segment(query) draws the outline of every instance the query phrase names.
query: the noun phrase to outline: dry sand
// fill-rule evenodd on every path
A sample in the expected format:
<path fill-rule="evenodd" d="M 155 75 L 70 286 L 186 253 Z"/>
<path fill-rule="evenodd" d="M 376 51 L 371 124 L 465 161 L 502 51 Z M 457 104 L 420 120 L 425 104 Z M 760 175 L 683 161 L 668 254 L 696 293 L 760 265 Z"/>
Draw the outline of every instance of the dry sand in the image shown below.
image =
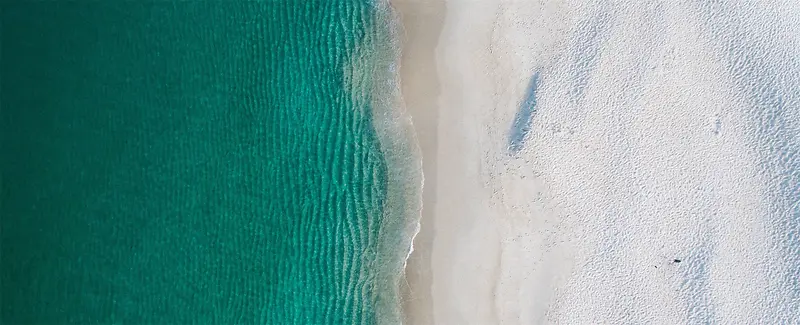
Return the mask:
<path fill-rule="evenodd" d="M 799 23 L 781 17 L 778 6 L 715 8 L 681 2 L 666 4 L 644 2 L 612 5 L 601 2 L 521 1 L 451 1 L 392 0 L 393 6 L 401 13 L 406 32 L 401 72 L 403 98 L 414 122 L 422 150 L 425 180 L 421 229 L 408 262 L 404 309 L 407 324 L 470 324 L 733 323 L 790 323 L 800 318 L 800 287 L 793 281 L 800 257 L 791 255 L 799 244 L 788 234 L 800 221 L 792 213 L 792 187 L 800 176 L 776 169 L 790 164 L 774 156 L 774 150 L 796 152 L 798 144 L 782 138 L 800 138 L 800 98 L 791 90 L 800 83 L 798 64 L 783 65 L 797 40 L 787 31 L 798 30 Z M 755 117 L 768 109 L 757 99 L 772 95 L 738 74 L 762 72 L 782 97 L 784 129 L 763 136 Z M 520 153 L 509 153 L 509 133 L 532 76 L 541 75 L 533 121 Z M 759 19 L 739 21 L 740 13 L 759 13 Z M 719 33 L 719 24 L 740 32 Z M 765 60 L 741 64 L 741 57 Z"/>

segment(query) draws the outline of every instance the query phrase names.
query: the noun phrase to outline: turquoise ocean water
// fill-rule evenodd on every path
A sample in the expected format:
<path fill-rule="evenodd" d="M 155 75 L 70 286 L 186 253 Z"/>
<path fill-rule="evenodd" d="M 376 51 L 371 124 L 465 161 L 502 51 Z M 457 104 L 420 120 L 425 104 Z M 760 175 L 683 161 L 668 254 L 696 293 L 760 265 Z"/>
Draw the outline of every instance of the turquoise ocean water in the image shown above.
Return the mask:
<path fill-rule="evenodd" d="M 382 145 L 372 112 L 381 87 L 390 88 L 392 48 L 387 9 L 371 0 L 165 1 L 6 1 L 1 4 L 0 102 L 1 170 L 0 184 L 2 324 L 370 324 L 396 320 L 395 274 L 402 265 L 401 241 L 404 223 L 389 219 L 390 209 L 400 207 L 390 197 L 392 175 L 390 149 Z"/>

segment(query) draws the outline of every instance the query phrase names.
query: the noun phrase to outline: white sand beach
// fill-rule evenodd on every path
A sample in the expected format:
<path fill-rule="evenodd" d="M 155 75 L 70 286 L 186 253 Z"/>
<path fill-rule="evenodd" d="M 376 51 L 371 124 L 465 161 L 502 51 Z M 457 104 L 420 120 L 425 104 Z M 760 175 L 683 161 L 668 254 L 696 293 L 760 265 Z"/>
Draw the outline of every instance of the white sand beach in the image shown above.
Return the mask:
<path fill-rule="evenodd" d="M 785 15 L 792 5 L 756 3 L 723 9 L 689 2 L 661 3 L 632 1 L 614 5 L 592 1 L 447 1 L 391 0 L 402 17 L 406 35 L 400 72 L 404 102 L 413 119 L 422 152 L 425 181 L 421 227 L 406 269 L 405 324 L 573 324 L 792 323 L 800 319 L 799 255 L 800 189 L 800 59 L 799 20 Z M 510 142 L 527 97 L 535 94 L 535 106 L 518 150 L 510 150 Z"/>

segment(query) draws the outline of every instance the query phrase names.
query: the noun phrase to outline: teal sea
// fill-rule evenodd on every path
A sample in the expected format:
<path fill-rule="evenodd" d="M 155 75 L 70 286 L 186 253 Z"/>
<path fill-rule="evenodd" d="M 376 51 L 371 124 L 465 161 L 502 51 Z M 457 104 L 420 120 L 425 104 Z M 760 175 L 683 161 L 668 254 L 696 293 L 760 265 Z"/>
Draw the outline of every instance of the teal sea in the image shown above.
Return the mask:
<path fill-rule="evenodd" d="M 0 173 L 0 260 L 1 324 L 371 324 L 398 321 L 396 286 L 407 248 L 407 224 L 399 211 L 410 196 L 391 196 L 398 173 L 392 170 L 392 154 L 403 155 L 402 146 L 382 142 L 391 128 L 376 127 L 377 110 L 390 107 L 391 86 L 393 51 L 390 12 L 385 5 L 372 0 L 170 1 L 9 1 L 0 3 Z"/>

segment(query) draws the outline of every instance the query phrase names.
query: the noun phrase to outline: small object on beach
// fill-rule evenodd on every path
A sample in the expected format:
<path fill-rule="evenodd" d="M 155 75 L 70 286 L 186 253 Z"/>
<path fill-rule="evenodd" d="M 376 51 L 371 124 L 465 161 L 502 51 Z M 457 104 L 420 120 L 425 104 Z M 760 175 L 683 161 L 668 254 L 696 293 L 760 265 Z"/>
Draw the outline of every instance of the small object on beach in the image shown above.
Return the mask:
<path fill-rule="evenodd" d="M 673 262 L 675 263 L 679 263 L 682 261 L 679 259 L 674 259 Z"/>

